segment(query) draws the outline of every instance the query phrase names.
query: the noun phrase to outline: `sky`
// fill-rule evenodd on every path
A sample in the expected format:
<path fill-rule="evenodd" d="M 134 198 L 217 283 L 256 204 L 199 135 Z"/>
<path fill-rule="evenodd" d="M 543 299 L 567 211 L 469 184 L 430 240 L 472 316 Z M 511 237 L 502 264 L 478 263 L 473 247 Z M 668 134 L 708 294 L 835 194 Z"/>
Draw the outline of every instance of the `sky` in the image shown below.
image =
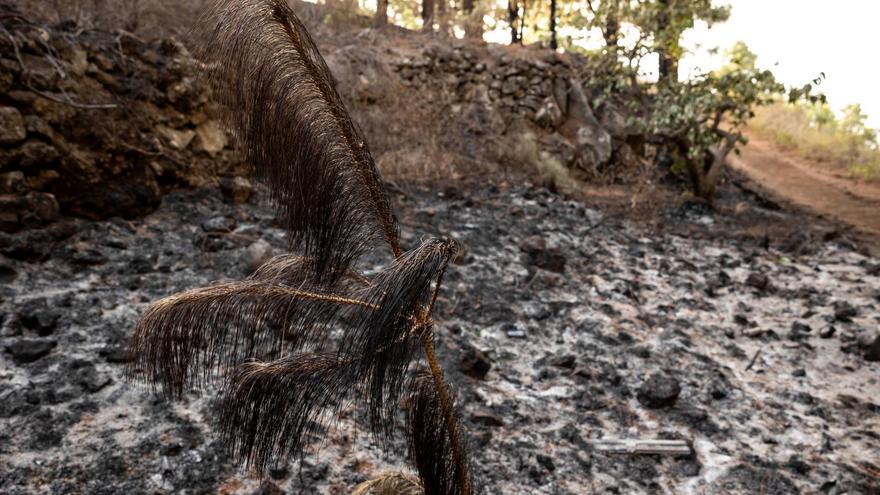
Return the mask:
<path fill-rule="evenodd" d="M 860 103 L 871 127 L 880 128 L 880 69 L 876 50 L 880 47 L 880 0 L 728 0 L 721 2 L 716 0 L 716 4 L 728 3 L 732 8 L 730 20 L 709 29 L 703 24 L 685 33 L 683 44 L 694 51 L 682 60 L 680 67 L 683 75 L 699 67 L 705 71 L 717 68 L 722 61 L 720 55 L 713 57 L 706 52 L 713 47 L 728 48 L 738 40 L 743 40 L 758 57 L 758 66 L 772 70 L 780 81 L 788 85 L 802 85 L 824 72 L 826 76 L 819 89 L 826 94 L 830 105 L 836 110 L 852 103 Z"/>
<path fill-rule="evenodd" d="M 880 128 L 880 69 L 877 65 L 876 51 L 880 46 L 880 0 L 713 0 L 716 5 L 729 5 L 733 8 L 729 20 L 709 28 L 702 22 L 685 33 L 681 43 L 691 51 L 680 63 L 681 76 L 714 70 L 724 63 L 723 51 L 742 39 L 758 57 L 757 66 L 772 70 L 778 80 L 789 86 L 802 86 L 825 72 L 826 78 L 818 89 L 827 95 L 831 107 L 838 111 L 848 104 L 860 103 L 871 127 Z M 509 43 L 508 28 L 504 25 L 485 33 L 486 41 Z M 648 77 L 656 77 L 657 56 L 645 57 L 641 66 Z M 600 48 L 604 43 L 599 32 L 595 29 L 581 45 L 587 48 Z M 564 27 L 559 35 L 584 35 L 582 31 L 566 32 Z M 707 53 L 713 48 L 719 48 L 717 55 Z"/>

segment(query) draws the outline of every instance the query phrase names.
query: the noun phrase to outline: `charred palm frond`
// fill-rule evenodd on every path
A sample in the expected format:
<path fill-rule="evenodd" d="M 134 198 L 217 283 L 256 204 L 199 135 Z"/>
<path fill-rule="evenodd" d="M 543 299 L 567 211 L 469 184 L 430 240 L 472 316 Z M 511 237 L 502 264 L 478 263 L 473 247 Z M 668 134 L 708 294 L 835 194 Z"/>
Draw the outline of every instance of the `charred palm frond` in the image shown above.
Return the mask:
<path fill-rule="evenodd" d="M 420 373 L 413 381 L 410 398 L 409 423 L 408 431 L 410 456 L 418 471 L 426 495 L 454 495 L 470 492 L 473 483 L 470 477 L 470 471 L 462 452 L 457 450 L 466 445 L 454 417 L 450 420 L 444 411 L 454 410 L 451 393 L 444 383 L 438 384 L 433 375 L 428 371 Z M 446 389 L 444 394 L 438 393 L 441 389 Z"/>
<path fill-rule="evenodd" d="M 342 403 L 347 393 L 348 380 L 351 374 L 346 368 L 352 366 L 332 354 L 298 354 L 267 363 L 252 362 L 239 365 L 235 370 L 224 393 L 220 425 L 221 436 L 231 453 L 245 465 L 255 471 L 260 471 L 273 460 L 301 454 L 306 442 L 325 423 L 324 417 L 332 415 Z"/>
<path fill-rule="evenodd" d="M 379 475 L 358 485 L 351 495 L 422 495 L 425 493 L 421 486 L 420 481 L 417 477 L 404 473 L 394 472 L 387 472 Z"/>
<path fill-rule="evenodd" d="M 308 32 L 284 0 L 221 0 L 215 2 L 204 21 L 202 58 L 211 69 L 209 74 L 215 93 L 227 109 L 230 126 L 240 141 L 247 161 L 267 183 L 290 231 L 292 249 L 305 254 L 317 274 L 331 281 L 379 239 L 384 237 L 397 257 L 400 253 L 397 228 L 381 178 L 361 133 L 351 119 L 335 87 L 331 73 Z"/>
<path fill-rule="evenodd" d="M 142 373 L 147 381 L 162 385 L 163 391 L 171 397 L 179 397 L 188 389 L 205 385 L 219 371 L 229 370 L 247 358 L 273 356 L 284 350 L 294 351 L 303 347 L 309 338 L 316 343 L 326 328 L 337 321 L 339 314 L 348 306 L 363 307 L 368 303 L 342 295 L 300 289 L 286 285 L 251 279 L 190 290 L 158 301 L 149 307 L 136 326 L 130 349 L 129 375 L 136 378 Z"/>
<path fill-rule="evenodd" d="M 357 323 L 344 335 L 339 348 L 340 355 L 361 355 L 356 373 L 360 377 L 368 377 L 368 388 L 366 393 L 372 430 L 383 443 L 390 436 L 393 423 L 392 419 L 404 384 L 405 374 L 421 342 L 421 336 L 432 331 L 429 307 L 439 287 L 439 279 L 456 249 L 454 243 L 444 239 L 428 239 L 419 247 L 396 260 L 390 268 L 382 272 L 373 280 L 374 286 L 361 299 L 380 310 L 357 309 L 362 314 Z M 436 281 L 435 290 L 431 290 Z"/>
<path fill-rule="evenodd" d="M 205 19 L 203 54 L 218 96 L 229 112 L 229 121 L 257 175 L 267 182 L 290 232 L 294 253 L 273 258 L 245 280 L 220 283 L 162 299 L 148 308 L 134 330 L 129 375 L 160 386 L 173 397 L 225 374 L 219 432 L 240 464 L 259 470 L 280 457 L 301 457 L 306 443 L 349 401 L 363 402 L 374 435 L 384 447 L 391 433 L 394 414 L 420 346 L 430 369 L 429 381 L 422 375 L 415 380 L 409 438 L 421 482 L 405 485 L 406 477 L 385 481 L 430 493 L 469 495 L 474 491 L 452 399 L 434 351 L 432 313 L 444 272 L 457 247 L 448 239 L 429 239 L 407 254 L 400 250 L 396 224 L 382 182 L 361 134 L 353 123 L 333 85 L 332 76 L 305 28 L 283 0 L 216 0 Z M 385 241 L 396 258 L 390 266 L 367 279 L 353 269 L 361 254 Z M 337 349 L 326 349 L 332 333 L 340 338 Z"/>
<path fill-rule="evenodd" d="M 250 362 L 238 366 L 227 382 L 220 429 L 234 455 L 251 469 L 260 471 L 274 458 L 301 457 L 308 426 L 321 425 L 334 416 L 325 412 L 338 409 L 346 400 L 362 397 L 367 404 L 373 432 L 383 445 L 391 433 L 394 413 L 400 398 L 408 369 L 418 350 L 423 333 L 431 329 L 424 309 L 433 296 L 432 284 L 453 253 L 453 245 L 448 240 L 431 239 L 393 264 L 389 269 L 381 273 L 363 294 L 358 305 L 349 305 L 346 311 L 356 321 L 344 333 L 338 352 L 332 356 L 315 354 L 301 354 L 265 363 Z"/>

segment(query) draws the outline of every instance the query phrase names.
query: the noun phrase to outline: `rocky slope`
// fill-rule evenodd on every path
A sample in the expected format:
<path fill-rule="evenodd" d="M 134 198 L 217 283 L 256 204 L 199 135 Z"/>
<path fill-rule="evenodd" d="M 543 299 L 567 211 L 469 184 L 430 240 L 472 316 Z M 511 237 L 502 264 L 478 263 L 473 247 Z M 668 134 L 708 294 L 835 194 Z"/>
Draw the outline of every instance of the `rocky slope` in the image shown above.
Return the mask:
<path fill-rule="evenodd" d="M 242 202 L 252 193 L 247 168 L 238 159 L 202 78 L 198 62 L 182 42 L 175 39 L 144 40 L 123 31 L 113 33 L 82 29 L 70 24 L 47 26 L 34 23 L 0 1 L 0 250 L 13 243 L 1 234 L 50 224 L 67 215 L 98 219 L 114 216 L 133 218 L 155 210 L 165 192 L 219 183 L 228 196 Z M 590 84 L 590 75 L 601 70 L 601 61 L 576 56 L 442 39 L 408 31 L 332 30 L 320 22 L 324 17 L 315 5 L 299 4 L 297 9 L 312 29 L 357 123 L 365 130 L 373 152 L 387 176 L 423 178 L 471 175 L 518 167 L 532 173 L 558 176 L 568 170 L 592 177 L 638 164 L 643 145 L 616 99 Z M 389 120 L 388 108 L 399 109 Z"/>
<path fill-rule="evenodd" d="M 460 393 L 463 417 L 470 432 L 476 474 L 488 493 L 521 494 L 647 493 L 774 494 L 803 493 L 869 494 L 878 492 L 880 352 L 877 330 L 880 301 L 880 264 L 843 243 L 773 244 L 769 249 L 756 242 L 714 236 L 726 219 L 688 208 L 664 212 L 671 224 L 686 225 L 690 234 L 648 232 L 537 188 L 490 189 L 413 190 L 396 195 L 405 243 L 411 247 L 423 234 L 446 233 L 462 241 L 466 253 L 449 271 L 438 307 L 440 351 Z M 363 413 L 349 406 L 300 465 L 280 462 L 262 482 L 234 471 L 212 433 L 211 423 L 216 402 L 211 390 L 172 403 L 124 381 L 125 348 L 134 322 L 149 301 L 217 279 L 241 277 L 272 252 L 283 250 L 284 235 L 260 200 L 236 205 L 212 189 L 167 195 L 156 212 L 136 220 L 62 221 L 67 238 L 33 236 L 21 249 L 40 249 L 45 262 L 1 261 L 0 270 L 0 493 L 343 493 L 378 470 L 406 466 L 401 439 L 383 456 L 359 426 Z M 686 457 L 609 454 L 597 451 L 593 441 L 603 438 L 686 439 L 694 451 Z M 795 225 L 800 218 L 765 212 Z M 367 262 L 368 271 L 384 261 L 378 255 Z"/>

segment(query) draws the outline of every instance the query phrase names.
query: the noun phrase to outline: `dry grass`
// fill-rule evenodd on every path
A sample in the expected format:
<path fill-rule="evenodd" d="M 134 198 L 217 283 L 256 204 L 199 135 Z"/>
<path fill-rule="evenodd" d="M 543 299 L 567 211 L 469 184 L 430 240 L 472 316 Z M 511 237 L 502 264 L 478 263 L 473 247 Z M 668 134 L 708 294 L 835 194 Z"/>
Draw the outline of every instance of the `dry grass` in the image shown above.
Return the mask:
<path fill-rule="evenodd" d="M 880 180 L 880 151 L 875 144 L 868 141 L 862 136 L 841 131 L 834 125 L 817 125 L 808 108 L 801 105 L 795 105 L 779 102 L 765 107 L 757 108 L 755 116 L 750 123 L 749 128 L 756 135 L 771 140 L 786 149 L 791 150 L 807 158 L 824 164 L 858 178 L 872 180 Z"/>

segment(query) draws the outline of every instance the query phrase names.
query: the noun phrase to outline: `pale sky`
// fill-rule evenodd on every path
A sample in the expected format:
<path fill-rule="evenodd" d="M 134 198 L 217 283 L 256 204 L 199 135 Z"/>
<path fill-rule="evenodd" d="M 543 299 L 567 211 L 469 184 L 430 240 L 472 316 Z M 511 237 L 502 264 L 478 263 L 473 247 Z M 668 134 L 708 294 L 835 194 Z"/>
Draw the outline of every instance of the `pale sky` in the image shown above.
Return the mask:
<path fill-rule="evenodd" d="M 801 86 L 825 72 L 826 78 L 818 89 L 827 95 L 830 104 L 836 111 L 851 103 L 860 103 L 871 127 L 880 127 L 880 68 L 876 67 L 876 51 L 880 46 L 880 0 L 713 0 L 716 5 L 732 5 L 731 19 L 708 29 L 704 22 L 684 34 L 683 45 L 692 51 L 680 64 L 681 76 L 716 69 L 724 62 L 723 52 L 739 40 L 743 40 L 758 57 L 758 66 L 771 69 L 779 80 L 788 86 Z M 509 35 L 505 22 L 496 29 L 485 32 L 485 40 L 507 44 Z M 597 29 L 579 44 L 588 48 L 600 48 L 604 43 Z M 641 68 L 647 75 L 656 77 L 656 55 L 644 58 Z M 560 36 L 581 35 L 585 32 L 562 27 Z M 707 52 L 714 47 L 721 48 L 714 57 Z"/>
<path fill-rule="evenodd" d="M 680 70 L 683 77 L 689 74 L 716 69 L 724 62 L 723 51 L 742 39 L 758 57 L 758 66 L 773 71 L 778 80 L 789 86 L 801 86 L 824 72 L 826 77 L 818 89 L 827 95 L 829 103 L 836 111 L 851 103 L 860 103 L 870 126 L 880 129 L 880 70 L 877 66 L 877 51 L 880 47 L 880 0 L 713 0 L 716 5 L 730 4 L 732 10 L 730 19 L 709 29 L 702 22 L 684 34 L 683 45 L 692 51 L 681 61 Z M 509 43 L 509 32 L 506 22 L 500 22 L 492 29 L 493 19 L 485 18 L 488 26 L 483 39 L 490 42 Z M 600 33 L 596 30 L 581 45 L 596 49 L 604 44 Z M 656 55 L 643 60 L 642 69 L 649 74 L 656 71 Z M 585 32 L 561 27 L 559 36 L 582 36 Z M 375 9 L 375 0 L 358 0 L 367 8 Z M 508 0 L 489 0 L 504 8 Z M 720 50 L 714 57 L 707 52 L 716 46 Z"/>
<path fill-rule="evenodd" d="M 850 103 L 860 103 L 872 127 L 880 127 L 880 88 L 877 50 L 880 46 L 880 0 L 727 0 L 723 2 L 716 0 L 716 4 L 728 3 L 732 8 L 730 20 L 709 29 L 701 26 L 685 34 L 685 45 L 692 49 L 699 43 L 704 48 L 682 61 L 681 69 L 684 74 L 698 66 L 705 70 L 716 68 L 719 63 L 718 56 L 714 59 L 705 53 L 712 46 L 727 48 L 738 40 L 743 40 L 758 57 L 758 66 L 772 70 L 779 80 L 789 85 L 802 85 L 824 71 L 826 78 L 819 89 L 826 94 L 832 107 L 838 110 Z"/>

